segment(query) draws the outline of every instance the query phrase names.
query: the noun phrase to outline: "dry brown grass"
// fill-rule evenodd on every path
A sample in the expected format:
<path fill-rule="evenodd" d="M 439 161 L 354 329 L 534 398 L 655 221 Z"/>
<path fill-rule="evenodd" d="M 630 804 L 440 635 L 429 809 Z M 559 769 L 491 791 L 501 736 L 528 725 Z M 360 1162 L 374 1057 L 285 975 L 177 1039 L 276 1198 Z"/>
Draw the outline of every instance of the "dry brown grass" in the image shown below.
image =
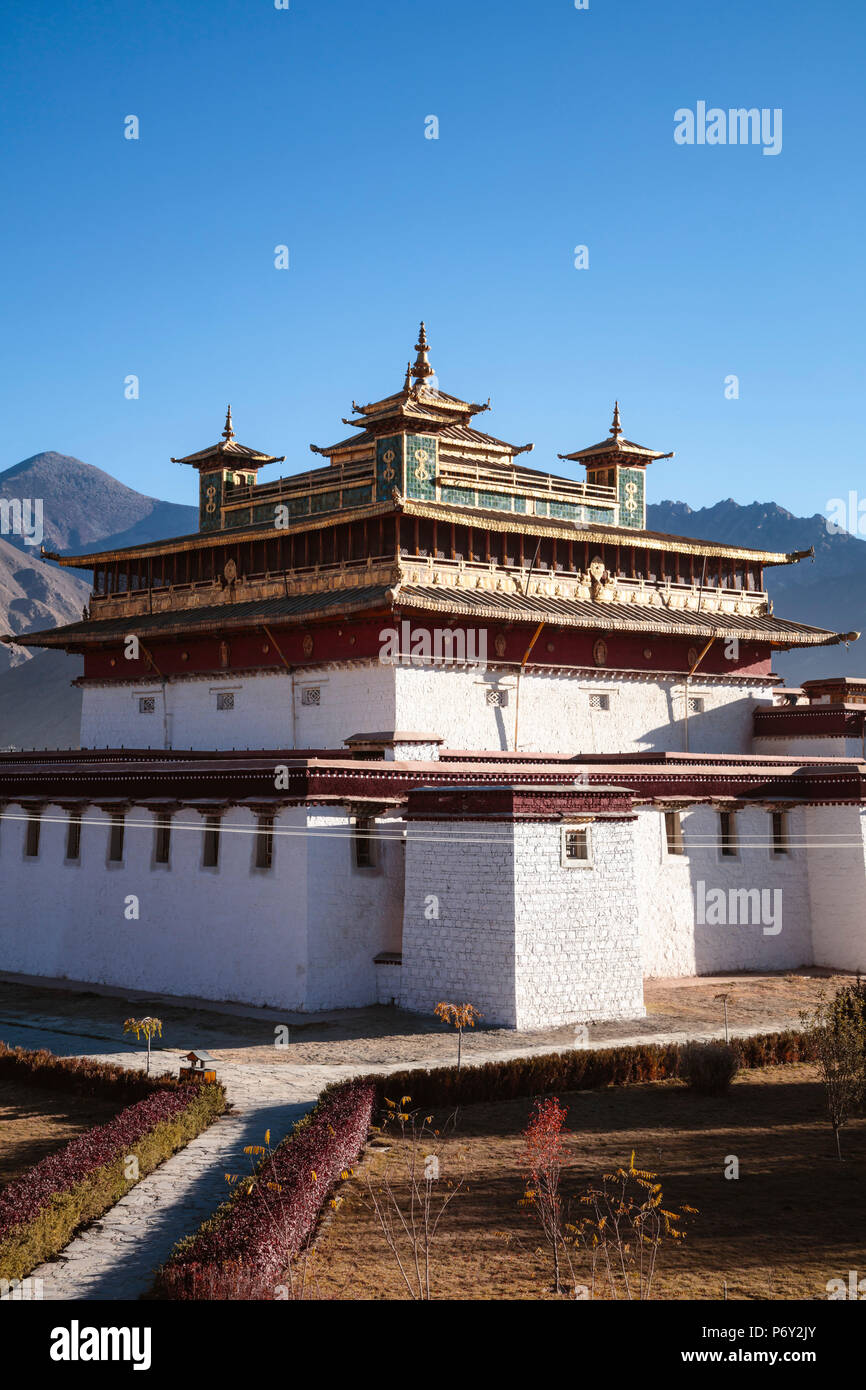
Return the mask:
<path fill-rule="evenodd" d="M 5 1080 L 0 1083 L 0 1186 L 8 1182 L 79 1134 L 95 1125 L 106 1123 L 122 1108 L 121 1104 L 66 1092 L 59 1092 L 23 1085 L 17 1081 Z"/>
<path fill-rule="evenodd" d="M 570 1163 L 563 1191 L 576 1193 L 636 1153 L 636 1163 L 660 1173 L 667 1203 L 695 1205 L 700 1212 L 683 1247 L 663 1247 L 655 1296 L 667 1299 L 719 1299 L 725 1280 L 729 1299 L 823 1299 L 828 1278 L 845 1277 L 851 1268 L 866 1274 L 866 1119 L 853 1120 L 843 1133 L 844 1164 L 836 1159 L 816 1067 L 800 1065 L 742 1073 L 724 1098 L 697 1097 L 675 1081 L 567 1095 Z M 465 1106 L 450 1146 L 446 1177 L 464 1169 L 469 1181 L 452 1206 L 435 1258 L 434 1298 L 515 1299 L 550 1297 L 550 1263 L 529 1210 L 520 1207 L 522 1134 L 531 1108 L 531 1101 Z M 314 1295 L 327 1298 L 398 1299 L 407 1295 L 369 1208 L 364 1179 L 380 1180 L 385 1164 L 399 1173 L 400 1139 L 388 1153 L 371 1151 L 355 1177 L 341 1187 L 344 1203 L 321 1232 L 314 1258 Z M 740 1179 L 724 1179 L 726 1156 L 739 1157 Z"/>

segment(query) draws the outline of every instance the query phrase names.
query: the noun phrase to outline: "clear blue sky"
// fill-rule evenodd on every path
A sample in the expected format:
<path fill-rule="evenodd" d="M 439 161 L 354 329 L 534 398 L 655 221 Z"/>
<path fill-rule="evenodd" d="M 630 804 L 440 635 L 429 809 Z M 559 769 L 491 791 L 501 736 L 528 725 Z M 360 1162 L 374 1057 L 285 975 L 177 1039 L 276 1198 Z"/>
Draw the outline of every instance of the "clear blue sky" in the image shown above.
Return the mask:
<path fill-rule="evenodd" d="M 654 467 L 649 498 L 776 500 L 801 514 L 824 510 L 828 498 L 864 485 L 861 404 L 866 377 L 863 331 L 863 76 L 866 9 L 861 0 L 655 0 L 594 0 L 581 12 L 571 0 L 295 1 L 283 12 L 269 0 L 126 0 L 38 5 L 6 4 L 2 25 L 3 334 L 0 391 L 3 425 L 0 469 L 47 448 L 73 454 L 158 497 L 194 502 L 193 477 L 168 461 L 217 439 L 229 399 L 241 441 L 288 458 L 283 473 L 313 466 L 308 443 L 328 444 L 348 434 L 340 416 L 398 387 L 422 316 L 442 389 L 494 405 L 483 426 L 501 438 L 537 444 L 529 462 L 540 468 L 606 434 L 617 395 L 627 436 L 677 456 Z M 673 139 L 675 109 L 707 105 L 783 108 L 783 150 L 773 158 L 756 147 L 677 146 Z M 290 270 L 274 269 L 274 246 L 290 246 Z M 140 376 L 140 400 L 123 399 L 126 375 Z M 124 117 L 139 116 L 140 140 L 123 139 Z M 589 246 L 589 270 L 573 268 L 574 245 Z M 726 375 L 740 377 L 740 400 L 724 399 Z M 439 118 L 439 140 L 423 138 L 428 114 Z"/>

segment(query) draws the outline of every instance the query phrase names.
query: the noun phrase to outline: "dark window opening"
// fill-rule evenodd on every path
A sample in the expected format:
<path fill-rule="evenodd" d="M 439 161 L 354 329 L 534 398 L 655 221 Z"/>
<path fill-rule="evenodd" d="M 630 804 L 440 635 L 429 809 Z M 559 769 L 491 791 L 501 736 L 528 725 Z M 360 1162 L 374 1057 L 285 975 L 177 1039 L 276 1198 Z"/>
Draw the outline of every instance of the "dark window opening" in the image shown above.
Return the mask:
<path fill-rule="evenodd" d="M 669 811 L 664 813 L 667 854 L 672 855 L 684 855 L 681 817 L 679 811 Z"/>
<path fill-rule="evenodd" d="M 723 857 L 737 857 L 736 817 L 734 813 L 730 811 L 720 811 L 719 816 L 720 852 Z"/>
<path fill-rule="evenodd" d="M 170 816 L 162 816 L 157 821 L 155 833 L 155 845 L 154 854 L 155 862 L 161 864 L 168 864 L 170 860 L 171 820 Z"/>
<path fill-rule="evenodd" d="M 355 821 L 353 838 L 355 867 L 360 868 L 374 868 L 374 853 L 373 849 L 374 823 L 371 818 L 359 818 Z"/>
<path fill-rule="evenodd" d="M 207 815 L 205 822 L 203 845 L 203 867 L 217 867 L 219 862 L 220 818 L 216 815 Z"/>
<path fill-rule="evenodd" d="M 29 858 L 37 858 L 39 853 L 40 833 L 41 826 L 40 813 L 31 812 L 28 816 L 25 843 L 25 856 Z"/>
<path fill-rule="evenodd" d="M 789 851 L 787 813 L 775 810 L 772 814 L 772 855 L 787 855 Z"/>
<path fill-rule="evenodd" d="M 78 814 L 70 813 L 67 825 L 66 846 L 66 860 L 80 860 L 81 832 L 81 818 Z"/>
<path fill-rule="evenodd" d="M 273 859 L 273 836 L 274 818 L 273 814 L 263 814 L 258 817 L 256 840 L 256 853 L 255 862 L 257 868 L 267 870 L 272 867 Z"/>
<path fill-rule="evenodd" d="M 116 814 L 112 816 L 109 835 L 109 862 L 116 863 L 122 862 L 123 858 L 124 844 L 125 819 L 123 814 Z"/>

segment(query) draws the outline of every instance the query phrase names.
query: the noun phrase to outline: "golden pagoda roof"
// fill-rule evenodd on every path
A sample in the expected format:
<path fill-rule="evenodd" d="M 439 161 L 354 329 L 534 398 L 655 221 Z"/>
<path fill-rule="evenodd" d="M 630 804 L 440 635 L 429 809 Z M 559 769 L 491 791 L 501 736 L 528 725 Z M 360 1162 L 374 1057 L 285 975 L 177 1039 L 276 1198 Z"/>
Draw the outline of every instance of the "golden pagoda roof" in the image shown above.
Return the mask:
<path fill-rule="evenodd" d="M 425 326 L 422 320 L 416 351 L 417 355 L 414 365 L 408 362 L 402 389 L 380 400 L 362 405 L 352 401 L 353 417 L 343 417 L 343 423 L 364 433 L 327 447 L 310 444 L 311 451 L 327 456 L 357 447 L 393 430 L 397 432 L 408 429 L 452 439 L 456 442 L 476 442 L 486 447 L 498 447 L 514 455 L 528 451 L 533 445 L 514 446 L 490 436 L 469 429 L 469 421 L 476 415 L 490 409 L 490 404 L 472 403 L 445 392 L 430 383 L 436 377 L 429 359 L 429 347 Z M 450 431 L 469 430 L 469 435 L 463 436 Z"/>
<path fill-rule="evenodd" d="M 559 458 L 568 461 L 582 461 L 597 457 L 604 457 L 614 454 L 623 455 L 638 464 L 646 463 L 660 459 L 674 457 L 673 451 L 667 452 L 654 451 L 624 438 L 620 422 L 618 401 L 615 401 L 613 420 L 607 439 L 572 453 L 558 454 Z"/>
<path fill-rule="evenodd" d="M 271 456 L 238 443 L 234 436 L 232 423 L 231 406 L 227 409 L 225 426 L 220 440 L 216 443 L 192 454 L 178 458 L 171 457 L 172 463 L 189 464 L 196 467 L 216 457 L 237 461 L 245 468 L 256 468 L 271 463 L 279 463 L 285 461 L 285 456 Z"/>

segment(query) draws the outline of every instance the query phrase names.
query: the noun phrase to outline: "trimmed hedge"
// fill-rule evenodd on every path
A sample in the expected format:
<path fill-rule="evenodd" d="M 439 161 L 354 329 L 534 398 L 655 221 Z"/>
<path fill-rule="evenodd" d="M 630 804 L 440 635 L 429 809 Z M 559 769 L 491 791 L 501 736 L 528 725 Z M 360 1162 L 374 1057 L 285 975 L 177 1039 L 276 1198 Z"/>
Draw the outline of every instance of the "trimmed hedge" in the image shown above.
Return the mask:
<path fill-rule="evenodd" d="M 44 1159 L 0 1191 L 0 1279 L 23 1279 L 40 1263 L 61 1251 L 81 1225 L 100 1216 L 143 1177 L 205 1128 L 226 1108 L 223 1086 L 186 1083 L 178 1088 L 157 1086 L 146 1097 L 123 1110 L 105 1125 L 94 1127 Z M 124 1171 L 128 1157 L 134 1155 L 138 1161 L 138 1179 L 127 1178 Z"/>
<path fill-rule="evenodd" d="M 130 1070 L 117 1063 L 100 1062 L 88 1057 L 59 1057 L 45 1049 L 29 1050 L 19 1047 L 10 1047 L 0 1040 L 0 1080 L 11 1079 L 31 1085 L 59 1091 L 70 1090 L 78 1094 L 113 1100 L 125 1105 L 144 1098 L 158 1089 L 178 1089 L 183 1083 L 168 1077 L 152 1077 L 142 1070 Z"/>
<path fill-rule="evenodd" d="M 322 1091 L 315 1106 L 257 1169 L 257 1181 L 250 1192 L 239 1190 L 195 1233 L 179 1243 L 157 1274 L 152 1296 L 172 1300 L 253 1300 L 273 1297 L 273 1289 L 316 1226 L 318 1216 L 341 1172 L 355 1162 L 364 1145 L 374 1111 L 388 1098 L 410 1096 L 413 1107 L 429 1108 L 530 1097 L 544 1094 L 677 1078 L 682 1046 L 671 1043 L 545 1054 L 474 1066 L 408 1070 L 331 1083 Z M 794 1030 L 732 1040 L 731 1046 L 744 1068 L 813 1060 L 814 1052 L 807 1034 Z"/>
<path fill-rule="evenodd" d="M 461 1068 L 447 1067 L 425 1070 L 407 1070 L 366 1078 L 377 1085 L 377 1097 L 411 1095 L 413 1105 L 425 1108 L 498 1101 L 607 1086 L 622 1086 L 673 1078 L 678 1075 L 682 1044 L 664 1043 L 535 1055 L 498 1062 L 488 1062 Z M 814 1049 L 806 1032 L 788 1031 L 733 1039 L 730 1043 L 743 1069 L 815 1059 Z"/>
<path fill-rule="evenodd" d="M 195 1234 L 178 1243 L 167 1264 L 158 1270 L 153 1292 L 157 1298 L 180 1300 L 272 1299 L 274 1287 L 313 1231 L 322 1208 L 343 1170 L 355 1162 L 367 1138 L 376 1098 L 376 1086 L 371 1080 L 346 1082 L 326 1088 L 316 1105 L 256 1169 L 256 1180 L 250 1188 L 239 1188 Z"/>

